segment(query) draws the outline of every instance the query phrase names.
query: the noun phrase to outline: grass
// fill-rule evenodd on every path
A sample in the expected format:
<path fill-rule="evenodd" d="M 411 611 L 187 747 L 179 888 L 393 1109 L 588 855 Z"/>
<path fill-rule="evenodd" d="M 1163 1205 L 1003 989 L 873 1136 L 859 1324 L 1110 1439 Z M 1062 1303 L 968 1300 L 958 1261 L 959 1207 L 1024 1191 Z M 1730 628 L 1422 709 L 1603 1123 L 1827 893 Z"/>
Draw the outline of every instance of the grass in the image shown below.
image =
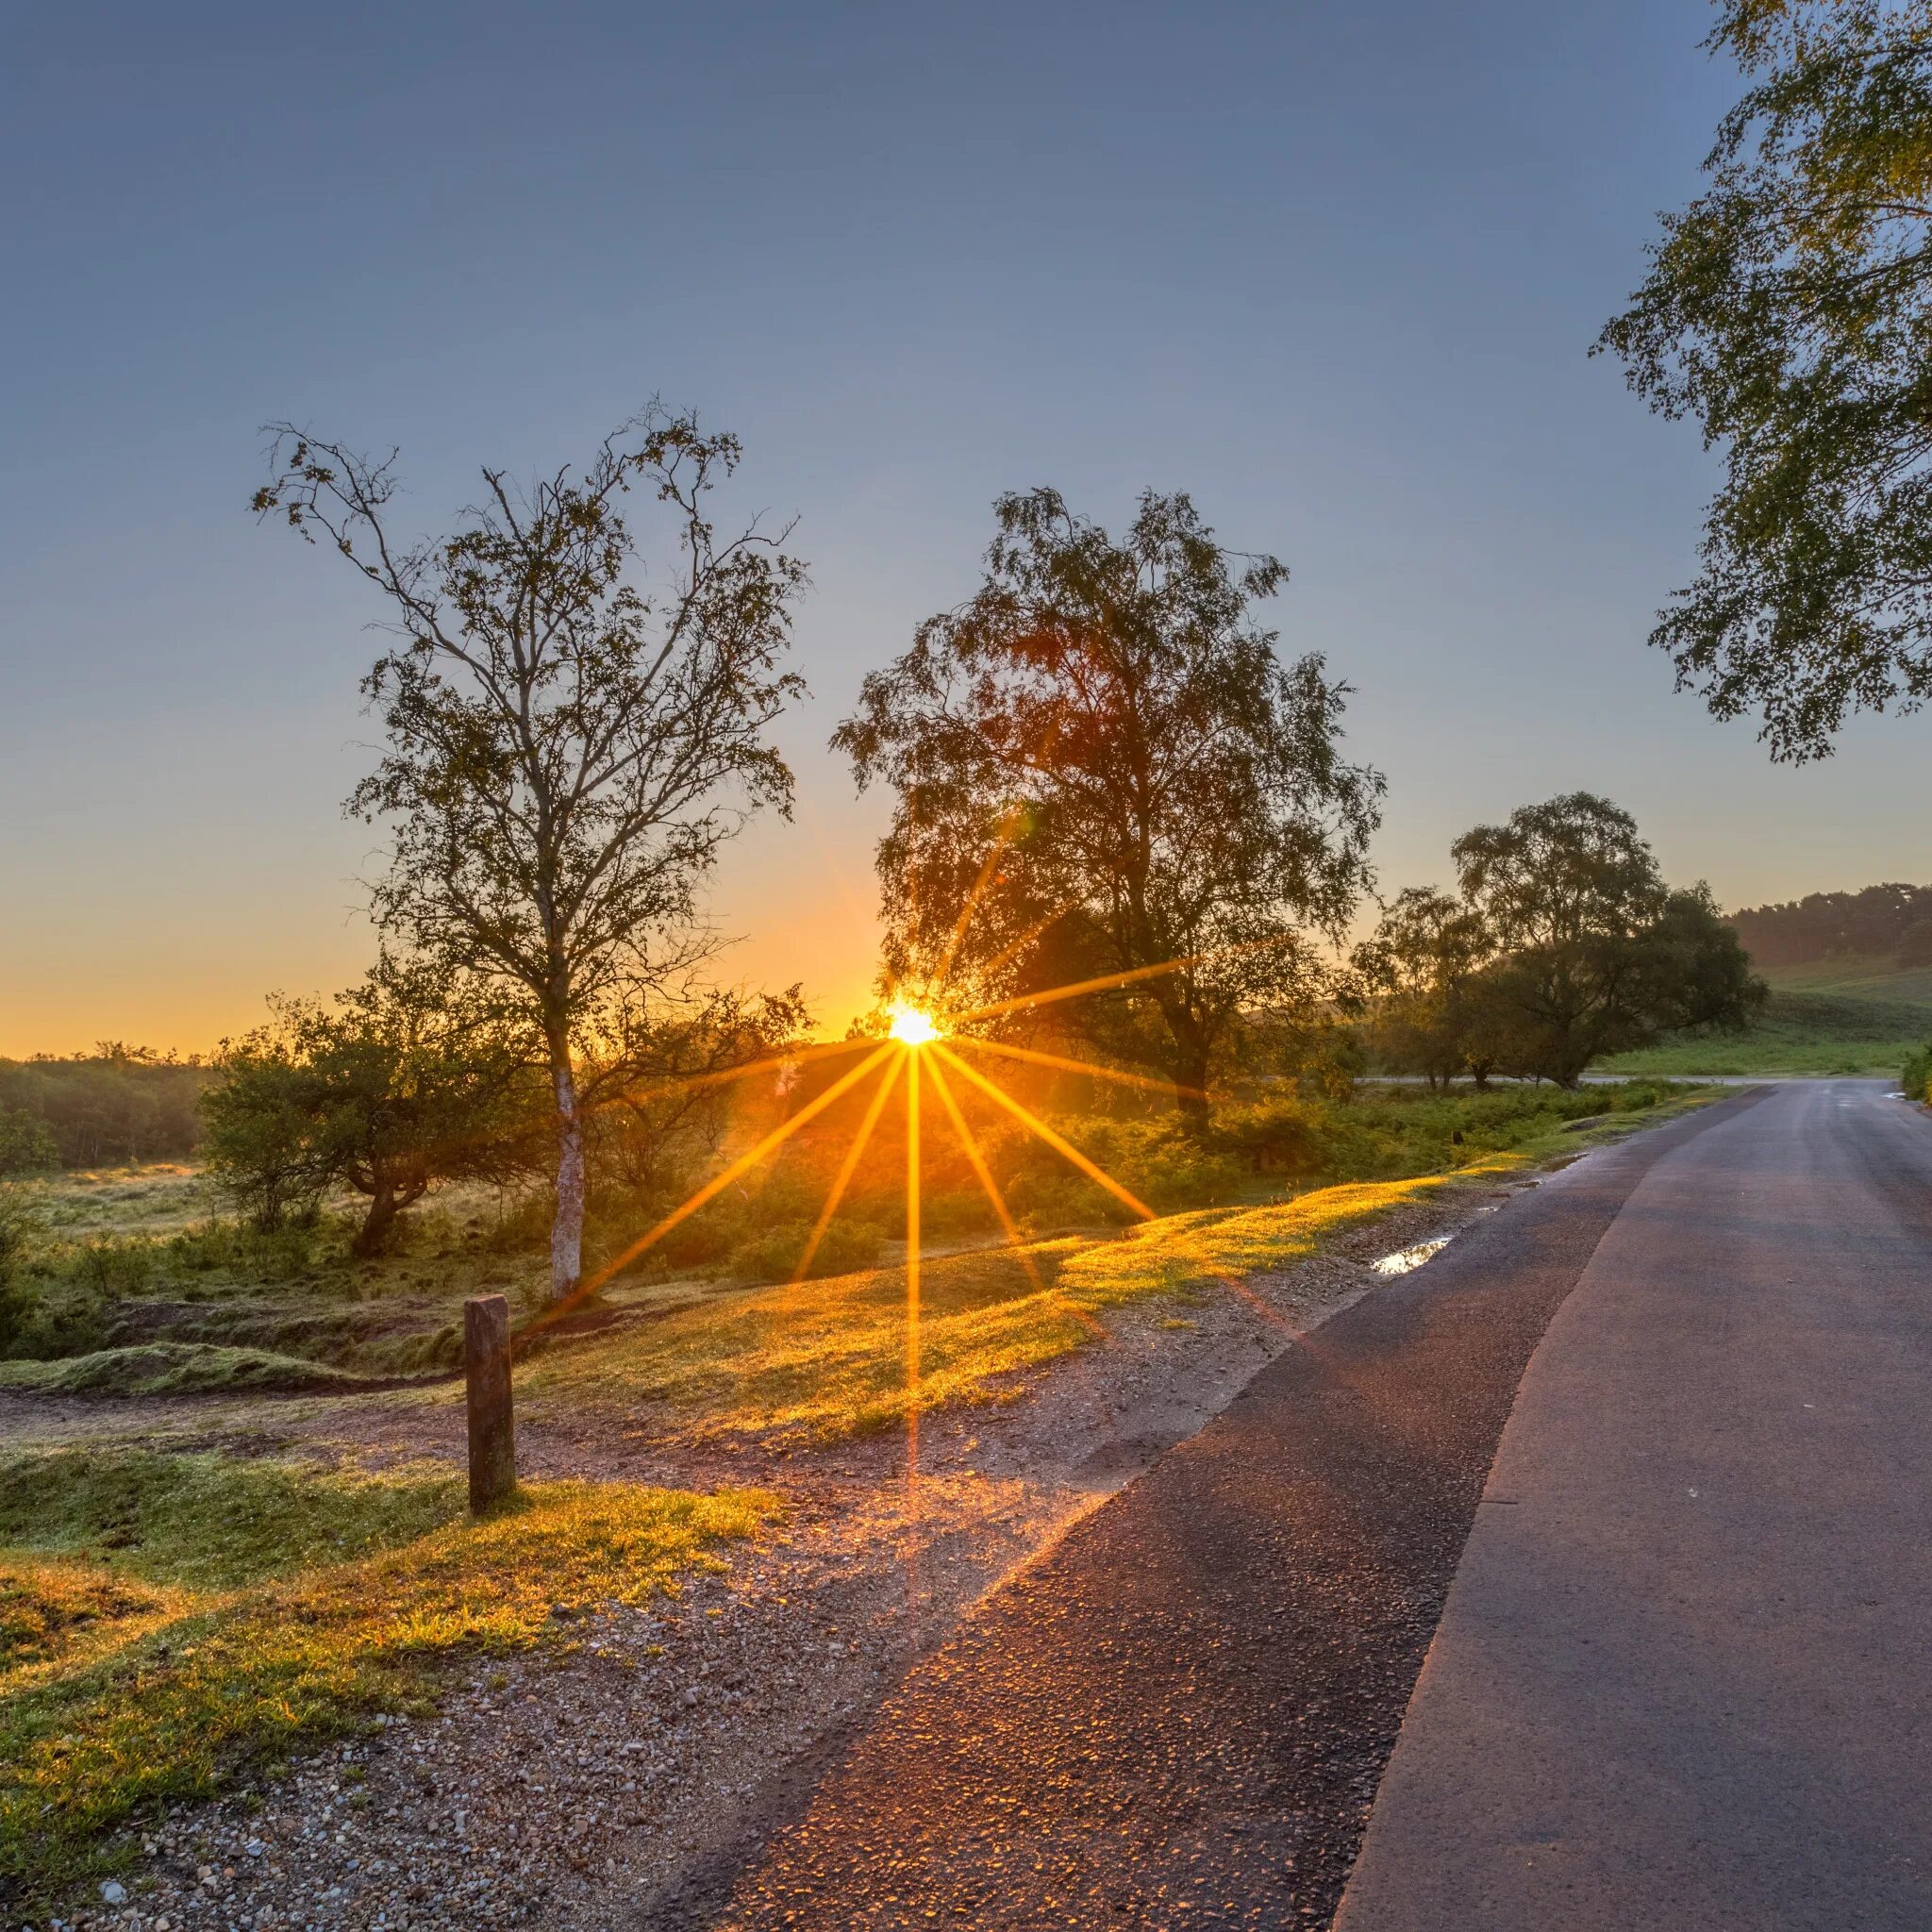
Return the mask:
<path fill-rule="evenodd" d="M 1455 1174 L 1434 1174 L 1320 1189 L 1294 1199 L 1242 1210 L 1206 1209 L 1164 1218 L 1130 1228 L 1121 1241 L 1091 1246 L 1069 1257 L 1059 1275 L 1062 1291 L 1080 1307 L 1092 1309 L 1184 1291 L 1212 1281 L 1286 1268 L 1318 1252 L 1324 1239 L 1349 1230 L 1457 1184 L 1491 1179 L 1521 1162 L 1504 1157 Z"/>
<path fill-rule="evenodd" d="M 119 1169 L 74 1170 L 19 1180 L 14 1187 L 45 1227 L 74 1241 L 112 1235 L 135 1228 L 147 1235 L 176 1232 L 208 1217 L 213 1205 L 198 1169 L 179 1162 L 161 1162 Z"/>
<path fill-rule="evenodd" d="M 1866 999 L 1920 1006 L 1932 1010 L 1932 967 L 1900 967 L 1890 954 L 1870 956 L 1844 956 L 1794 965 L 1758 969 L 1775 991 L 1844 995 Z"/>
<path fill-rule="evenodd" d="M 225 1458 L 95 1451 L 17 1457 L 0 1473 L 0 1897 L 28 1906 L 110 1858 L 112 1833 L 160 1800 L 208 1796 L 297 1748 L 361 1728 L 375 1712 L 427 1707 L 452 1654 L 526 1650 L 558 1634 L 559 1616 L 598 1604 L 643 1602 L 695 1568 L 723 1568 L 719 1545 L 752 1533 L 775 1506 L 748 1491 L 704 1496 L 629 1484 L 534 1484 L 491 1519 L 468 1521 L 450 1479 L 328 1475 Z"/>
<path fill-rule="evenodd" d="M 1559 1144 L 1574 1153 L 1579 1139 L 1547 1127 L 1515 1155 L 1472 1155 L 1468 1169 L 1329 1187 L 1262 1206 L 1209 1208 L 1161 1218 L 1112 1238 L 1070 1236 L 928 1260 L 921 1271 L 917 1392 L 908 1392 L 906 1270 L 884 1268 L 820 1283 L 744 1291 L 620 1327 L 594 1346 L 541 1358 L 519 1372 L 519 1402 L 530 1415 L 659 1403 L 671 1411 L 667 1424 L 698 1441 L 758 1437 L 825 1440 L 872 1432 L 902 1422 L 909 1408 L 1001 1399 L 1013 1374 L 1065 1355 L 1095 1338 L 1099 1309 L 1166 1296 L 1243 1274 L 1293 1265 L 1332 1238 L 1445 1189 L 1488 1179 Z M 1709 1096 L 1674 1096 L 1656 1108 L 1626 1113 L 1624 1125 L 1641 1124 Z"/>
<path fill-rule="evenodd" d="M 158 1342 L 92 1351 L 83 1355 L 47 1360 L 0 1360 L 0 1390 L 41 1394 L 109 1393 L 123 1395 L 325 1391 L 347 1392 L 371 1386 L 368 1378 L 313 1360 L 248 1348 L 183 1342 Z"/>
<path fill-rule="evenodd" d="M 150 1585 L 78 1564 L 8 1562 L 0 1565 L 0 1699 L 105 1655 L 193 1610 L 190 1592 Z"/>
<path fill-rule="evenodd" d="M 419 1537 L 458 1518 L 464 1507 L 462 1486 L 447 1474 L 377 1478 L 202 1454 L 174 1455 L 135 1448 L 103 1451 L 68 1448 L 0 1459 L 0 1548 L 67 1559 L 107 1561 L 147 1580 L 217 1591 L 242 1588 L 317 1563 L 356 1558 Z"/>
<path fill-rule="evenodd" d="M 1788 988 L 1774 989 L 1758 1024 L 1744 1035 L 1670 1040 L 1656 1047 L 1602 1060 L 1595 1071 L 1615 1074 L 1729 1075 L 1895 1074 L 1907 1049 L 1932 1036 L 1932 1009 L 1905 1001 Z"/>

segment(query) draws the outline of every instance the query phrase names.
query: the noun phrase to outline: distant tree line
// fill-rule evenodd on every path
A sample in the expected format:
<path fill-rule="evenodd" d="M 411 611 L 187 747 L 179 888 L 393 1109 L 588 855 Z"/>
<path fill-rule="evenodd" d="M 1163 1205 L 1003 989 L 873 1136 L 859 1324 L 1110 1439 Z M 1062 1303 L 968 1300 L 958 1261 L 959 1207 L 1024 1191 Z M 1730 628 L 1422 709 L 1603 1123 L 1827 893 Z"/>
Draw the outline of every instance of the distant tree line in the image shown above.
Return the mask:
<path fill-rule="evenodd" d="M 186 1158 L 193 1153 L 200 1137 L 198 1099 L 214 1075 L 207 1065 L 116 1041 L 105 1041 L 91 1055 L 0 1061 L 0 1174 L 57 1166 L 78 1168 Z"/>
<path fill-rule="evenodd" d="M 1902 966 L 1932 966 L 1932 888 L 1885 882 L 1856 891 L 1815 892 L 1801 899 L 1740 910 L 1731 919 L 1754 962 L 1768 967 L 1793 965 L 1847 956 L 1892 958 Z"/>

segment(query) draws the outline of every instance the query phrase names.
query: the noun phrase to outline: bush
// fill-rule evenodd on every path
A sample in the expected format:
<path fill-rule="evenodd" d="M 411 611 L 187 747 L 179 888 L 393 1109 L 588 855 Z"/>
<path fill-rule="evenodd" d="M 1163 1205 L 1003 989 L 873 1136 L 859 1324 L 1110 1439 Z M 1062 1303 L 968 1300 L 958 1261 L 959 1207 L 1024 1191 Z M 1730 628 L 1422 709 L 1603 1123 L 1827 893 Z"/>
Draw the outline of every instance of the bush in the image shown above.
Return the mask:
<path fill-rule="evenodd" d="M 1174 1116 L 1146 1120 L 1122 1120 L 1088 1115 L 1055 1117 L 1052 1126 L 1136 1198 L 1160 1213 L 1216 1204 L 1239 1194 L 1247 1165 L 1240 1157 L 1202 1144 Z M 1116 1197 L 1070 1165 L 1058 1152 L 1032 1139 L 1015 1139 L 1002 1141 L 991 1161 L 1012 1213 L 1039 1226 L 1134 1219 L 1131 1211 Z"/>
<path fill-rule="evenodd" d="M 1932 1102 L 1932 1041 L 1907 1058 L 1901 1075 L 1901 1090 L 1908 1100 L 1921 1104 Z"/>
<path fill-rule="evenodd" d="M 250 1223 L 211 1221 L 172 1235 L 162 1247 L 170 1269 L 186 1274 L 227 1273 L 271 1282 L 298 1281 L 312 1274 L 323 1260 L 342 1260 L 347 1240 L 341 1229 L 319 1217 L 288 1222 L 271 1231 Z"/>
<path fill-rule="evenodd" d="M 1342 1125 L 1334 1108 L 1322 1102 L 1289 1093 L 1251 1105 L 1224 1108 L 1215 1118 L 1211 1137 L 1212 1145 L 1242 1159 L 1253 1173 L 1298 1177 L 1335 1171 L 1345 1164 L 1353 1131 Z"/>
<path fill-rule="evenodd" d="M 83 1241 L 64 1271 L 101 1301 L 141 1292 L 149 1286 L 154 1274 L 154 1248 L 151 1241 L 142 1237 L 102 1237 Z"/>
<path fill-rule="evenodd" d="M 732 1256 L 734 1271 L 756 1279 L 789 1279 L 794 1274 L 808 1241 L 812 1224 L 802 1221 L 785 1222 L 741 1243 Z M 828 1224 L 806 1272 L 811 1279 L 846 1274 L 876 1266 L 883 1243 L 879 1229 L 868 1223 L 835 1218 Z"/>
<path fill-rule="evenodd" d="M 92 1353 L 102 1345 L 106 1328 L 106 1307 L 99 1297 L 82 1289 L 40 1277 L 17 1274 L 0 1284 L 0 1359 L 52 1360 Z"/>
<path fill-rule="evenodd" d="M 0 1187 L 0 1288 L 4 1288 L 11 1279 L 23 1261 L 36 1227 L 36 1223 L 25 1205 L 9 1191 Z"/>

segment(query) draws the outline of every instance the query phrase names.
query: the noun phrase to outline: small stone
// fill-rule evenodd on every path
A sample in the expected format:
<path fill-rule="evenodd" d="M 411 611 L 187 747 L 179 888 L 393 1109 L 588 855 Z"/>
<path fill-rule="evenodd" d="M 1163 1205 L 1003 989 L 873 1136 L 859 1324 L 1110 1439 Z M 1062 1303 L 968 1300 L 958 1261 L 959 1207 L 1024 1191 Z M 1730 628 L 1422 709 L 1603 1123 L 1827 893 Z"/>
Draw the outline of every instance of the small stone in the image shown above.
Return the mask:
<path fill-rule="evenodd" d="M 264 1855 L 265 1849 L 263 1841 L 258 1839 L 250 1839 L 244 1848 L 247 1857 L 258 1858 Z"/>
<path fill-rule="evenodd" d="M 125 1903 L 127 1895 L 125 1890 L 117 1880 L 103 1881 L 100 1887 L 100 1892 L 103 1902 L 108 1905 L 117 1907 Z"/>

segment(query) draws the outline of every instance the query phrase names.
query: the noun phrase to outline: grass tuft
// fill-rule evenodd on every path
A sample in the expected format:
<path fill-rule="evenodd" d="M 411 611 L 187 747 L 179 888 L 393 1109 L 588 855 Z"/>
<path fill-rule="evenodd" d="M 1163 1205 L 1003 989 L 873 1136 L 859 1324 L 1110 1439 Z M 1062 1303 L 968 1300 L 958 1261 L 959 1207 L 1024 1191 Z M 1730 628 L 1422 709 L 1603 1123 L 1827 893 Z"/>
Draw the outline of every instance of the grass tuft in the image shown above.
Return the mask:
<path fill-rule="evenodd" d="M 104 1561 L 141 1578 L 214 1591 L 241 1588 L 318 1563 L 356 1558 L 415 1539 L 458 1518 L 465 1506 L 463 1485 L 446 1473 L 373 1476 L 353 1473 L 308 1471 L 285 1463 L 207 1455 L 172 1455 L 137 1448 L 62 1448 L 0 1459 L 0 1547 L 44 1557 Z"/>
<path fill-rule="evenodd" d="M 253 1348 L 190 1342 L 157 1342 L 108 1348 L 52 1360 L 0 1360 L 0 1390 L 41 1394 L 108 1393 L 126 1395 L 181 1394 L 213 1392 L 344 1392 L 372 1386 L 370 1379 L 321 1362 Z"/>

